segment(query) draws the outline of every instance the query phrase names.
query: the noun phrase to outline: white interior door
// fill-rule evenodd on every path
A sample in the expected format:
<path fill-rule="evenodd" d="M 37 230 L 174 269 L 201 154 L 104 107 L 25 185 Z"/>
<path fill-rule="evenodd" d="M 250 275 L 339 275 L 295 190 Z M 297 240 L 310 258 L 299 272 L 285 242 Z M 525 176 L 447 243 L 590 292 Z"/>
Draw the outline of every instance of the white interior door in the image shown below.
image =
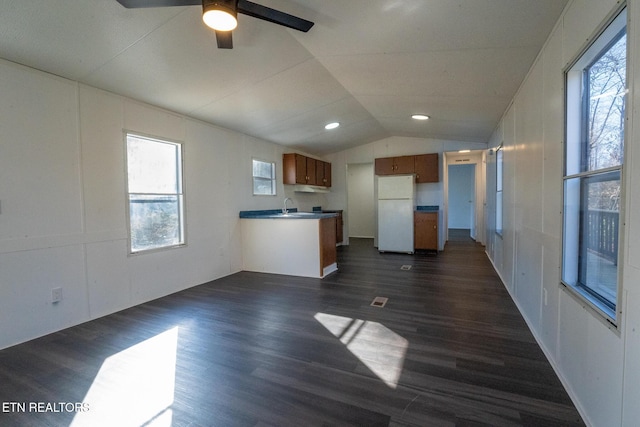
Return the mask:
<path fill-rule="evenodd" d="M 475 174 L 476 164 L 464 164 L 460 165 L 448 165 L 448 227 L 455 229 L 469 229 L 471 236 L 475 238 L 476 221 L 475 208 Z"/>

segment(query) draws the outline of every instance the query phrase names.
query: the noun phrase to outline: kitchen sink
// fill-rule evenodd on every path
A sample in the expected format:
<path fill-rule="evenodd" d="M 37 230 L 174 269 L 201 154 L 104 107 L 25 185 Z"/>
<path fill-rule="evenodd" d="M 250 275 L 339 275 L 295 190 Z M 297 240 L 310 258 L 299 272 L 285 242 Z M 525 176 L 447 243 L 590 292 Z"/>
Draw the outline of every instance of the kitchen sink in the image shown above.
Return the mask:
<path fill-rule="evenodd" d="M 287 217 L 309 217 L 318 216 L 318 213 L 306 212 L 291 212 L 284 214 L 280 214 L 280 216 Z"/>

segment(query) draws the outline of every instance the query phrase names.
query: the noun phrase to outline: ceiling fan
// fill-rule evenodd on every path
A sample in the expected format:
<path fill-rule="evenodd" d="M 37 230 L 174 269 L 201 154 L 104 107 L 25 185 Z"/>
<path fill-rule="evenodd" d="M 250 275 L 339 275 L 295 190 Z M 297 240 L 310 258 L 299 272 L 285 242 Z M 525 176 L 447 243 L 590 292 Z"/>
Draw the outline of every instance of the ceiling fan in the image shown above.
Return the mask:
<path fill-rule="evenodd" d="M 203 5 L 203 21 L 210 27 L 215 30 L 218 48 L 227 49 L 233 49 L 232 31 L 237 25 L 237 13 L 243 14 L 301 31 L 306 33 L 313 26 L 313 22 L 246 0 L 116 0 L 123 6 L 127 8 L 139 8 L 180 6 Z"/>

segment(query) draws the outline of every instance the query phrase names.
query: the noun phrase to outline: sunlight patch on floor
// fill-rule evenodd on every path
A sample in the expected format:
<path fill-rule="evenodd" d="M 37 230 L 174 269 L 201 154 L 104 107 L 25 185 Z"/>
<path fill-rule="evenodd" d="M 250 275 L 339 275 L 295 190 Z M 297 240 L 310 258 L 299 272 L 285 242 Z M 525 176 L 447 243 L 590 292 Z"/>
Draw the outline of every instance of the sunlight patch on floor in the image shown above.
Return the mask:
<path fill-rule="evenodd" d="M 97 426 L 141 426 L 168 427 L 172 425 L 172 412 L 170 408 L 174 400 L 178 334 L 179 327 L 175 327 L 126 349 L 106 359 L 101 367 L 83 401 L 88 405 L 88 411 L 77 413 L 71 425 L 72 427 Z"/>
<path fill-rule="evenodd" d="M 355 356 L 388 386 L 396 389 L 403 368 L 405 356 L 409 343 L 406 339 L 391 330 L 380 323 L 323 313 L 316 313 L 314 318 L 343 343 L 350 352 Z"/>

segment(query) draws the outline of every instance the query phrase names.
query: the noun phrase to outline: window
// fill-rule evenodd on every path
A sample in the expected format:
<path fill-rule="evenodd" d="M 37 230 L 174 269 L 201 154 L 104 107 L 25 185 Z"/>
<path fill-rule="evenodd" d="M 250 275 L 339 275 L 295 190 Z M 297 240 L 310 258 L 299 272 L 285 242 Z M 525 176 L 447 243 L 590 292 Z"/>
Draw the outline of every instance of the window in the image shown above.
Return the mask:
<path fill-rule="evenodd" d="M 496 219 L 496 233 L 502 237 L 503 219 L 503 154 L 502 145 L 500 145 L 496 151 Z"/>
<path fill-rule="evenodd" d="M 566 73 L 566 135 L 564 183 L 563 266 L 561 280 L 613 324 L 617 324 L 621 293 L 618 269 L 618 248 L 621 181 L 625 133 L 626 69 L 627 59 L 626 10 L 623 10 Z"/>
<path fill-rule="evenodd" d="M 253 162 L 253 195 L 276 195 L 275 163 L 261 161 L 254 159 Z"/>
<path fill-rule="evenodd" d="M 130 251 L 133 253 L 161 248 L 177 246 L 185 243 L 184 230 L 182 167 L 182 144 L 159 140 L 132 134 L 126 134 L 127 152 L 127 175 L 128 209 L 130 233 Z"/>

